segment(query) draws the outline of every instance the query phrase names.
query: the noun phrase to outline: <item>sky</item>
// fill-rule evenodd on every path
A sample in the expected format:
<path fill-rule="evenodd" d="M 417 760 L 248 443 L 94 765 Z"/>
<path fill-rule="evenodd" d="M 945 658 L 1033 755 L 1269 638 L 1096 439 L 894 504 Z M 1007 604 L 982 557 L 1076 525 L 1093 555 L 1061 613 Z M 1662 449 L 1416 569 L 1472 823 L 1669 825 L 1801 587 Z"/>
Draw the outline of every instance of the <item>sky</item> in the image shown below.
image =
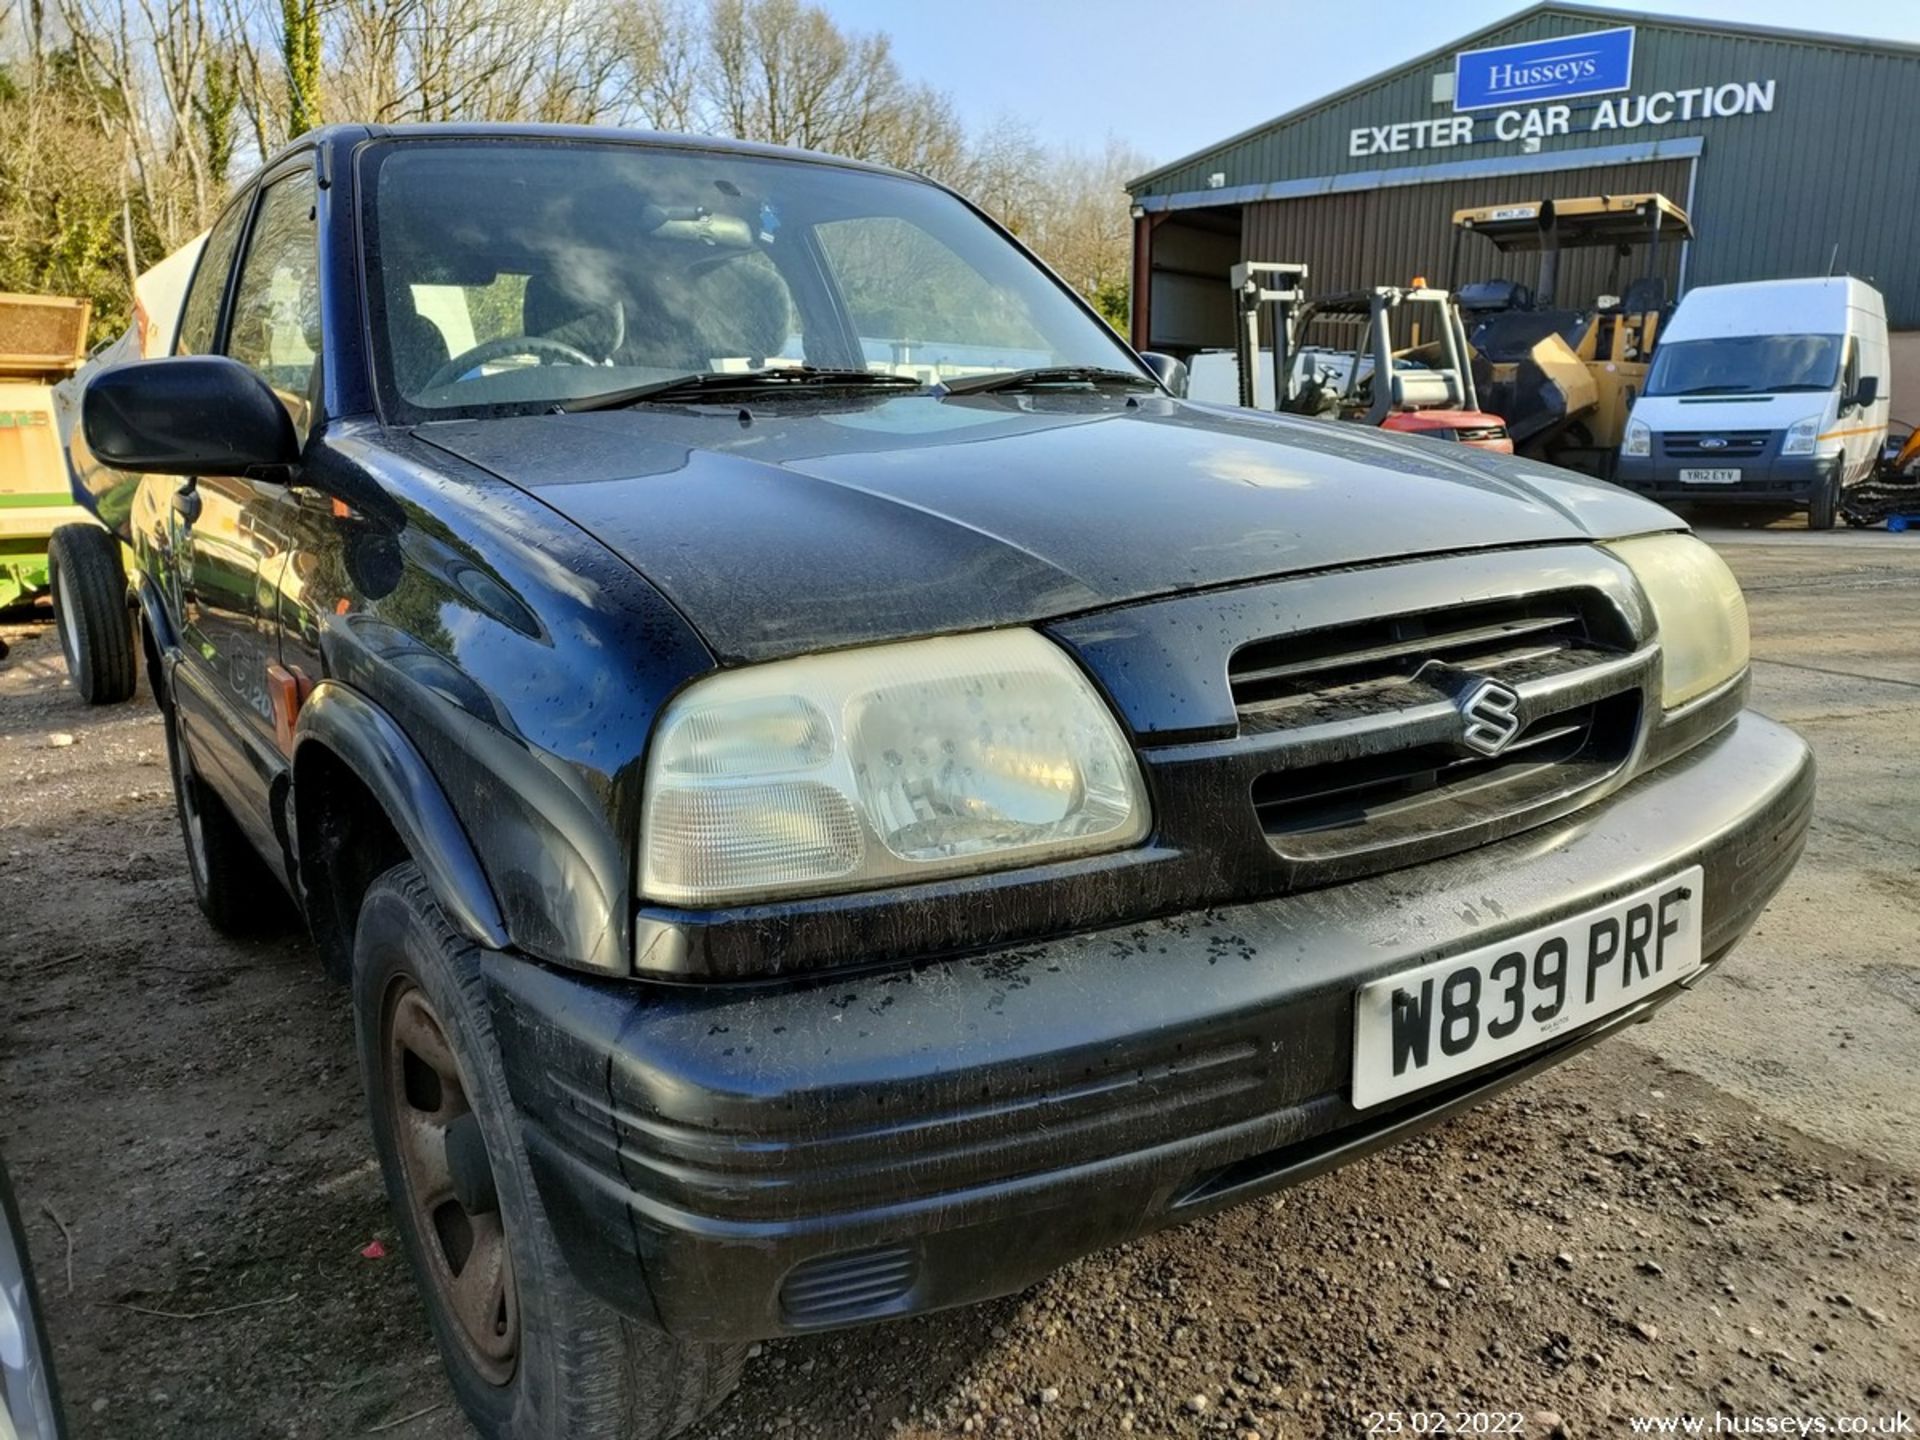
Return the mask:
<path fill-rule="evenodd" d="M 1127 141 L 1157 164 L 1175 159 L 1526 9 L 1515 0 L 1265 0 L 874 0 L 820 0 L 845 29 L 890 33 L 904 74 L 949 93 L 970 130 L 1007 115 L 1026 121 L 1042 139 L 1084 150 L 1099 149 L 1110 135 Z M 1913 0 L 1861 0 L 1824 9 L 1800 0 L 1645 0 L 1612 8 L 1789 28 L 1821 28 L 1871 38 L 1920 43 L 1920 4 Z"/>

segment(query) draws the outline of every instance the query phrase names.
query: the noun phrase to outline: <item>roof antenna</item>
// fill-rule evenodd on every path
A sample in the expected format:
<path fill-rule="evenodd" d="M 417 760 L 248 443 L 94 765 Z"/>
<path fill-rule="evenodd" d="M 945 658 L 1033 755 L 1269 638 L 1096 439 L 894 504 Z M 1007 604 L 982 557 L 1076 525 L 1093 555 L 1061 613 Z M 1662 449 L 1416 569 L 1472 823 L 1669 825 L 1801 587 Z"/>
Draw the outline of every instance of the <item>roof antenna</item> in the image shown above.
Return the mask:
<path fill-rule="evenodd" d="M 1834 273 L 1837 262 L 1838 242 L 1837 240 L 1832 247 L 1827 275 L 1830 278 Z"/>

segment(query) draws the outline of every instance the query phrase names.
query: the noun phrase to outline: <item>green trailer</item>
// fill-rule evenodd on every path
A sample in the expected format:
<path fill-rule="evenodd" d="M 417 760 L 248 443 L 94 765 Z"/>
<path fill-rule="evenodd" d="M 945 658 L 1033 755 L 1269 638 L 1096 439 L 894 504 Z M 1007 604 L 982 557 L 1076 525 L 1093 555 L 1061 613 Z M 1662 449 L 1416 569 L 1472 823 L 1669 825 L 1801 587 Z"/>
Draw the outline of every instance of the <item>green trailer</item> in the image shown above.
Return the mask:
<path fill-rule="evenodd" d="M 89 512 L 74 502 L 54 418 L 52 387 L 70 377 L 82 363 L 91 308 L 87 300 L 0 292 L 0 609 L 34 598 L 48 587 L 48 543 L 55 528 L 70 524 L 98 525 Z"/>

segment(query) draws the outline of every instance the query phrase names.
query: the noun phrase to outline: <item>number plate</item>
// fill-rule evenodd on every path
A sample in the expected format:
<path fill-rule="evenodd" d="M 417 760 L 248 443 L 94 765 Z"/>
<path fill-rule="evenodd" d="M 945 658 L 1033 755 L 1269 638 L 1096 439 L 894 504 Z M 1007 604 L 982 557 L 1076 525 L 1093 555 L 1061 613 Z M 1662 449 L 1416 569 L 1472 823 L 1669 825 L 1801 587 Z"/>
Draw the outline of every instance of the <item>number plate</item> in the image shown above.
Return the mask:
<path fill-rule="evenodd" d="M 1737 484 L 1742 478 L 1742 471 L 1738 468 L 1682 468 L 1679 472 L 1680 483 L 1693 484 Z"/>
<path fill-rule="evenodd" d="M 1356 993 L 1353 1105 L 1365 1109 L 1509 1057 L 1631 1004 L 1693 973 L 1701 964 L 1703 871 L 1696 866 L 1607 906 L 1541 929 L 1366 984 Z"/>

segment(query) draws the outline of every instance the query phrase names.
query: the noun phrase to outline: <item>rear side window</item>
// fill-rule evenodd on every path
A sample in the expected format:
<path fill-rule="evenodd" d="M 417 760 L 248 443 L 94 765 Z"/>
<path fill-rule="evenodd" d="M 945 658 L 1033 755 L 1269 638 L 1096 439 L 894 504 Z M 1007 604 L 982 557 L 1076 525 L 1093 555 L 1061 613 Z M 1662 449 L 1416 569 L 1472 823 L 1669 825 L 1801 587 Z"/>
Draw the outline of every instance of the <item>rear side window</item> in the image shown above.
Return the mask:
<path fill-rule="evenodd" d="M 175 347 L 178 354 L 206 354 L 212 352 L 222 296 L 249 206 L 244 199 L 230 206 L 217 222 L 210 233 L 184 303 Z"/>

